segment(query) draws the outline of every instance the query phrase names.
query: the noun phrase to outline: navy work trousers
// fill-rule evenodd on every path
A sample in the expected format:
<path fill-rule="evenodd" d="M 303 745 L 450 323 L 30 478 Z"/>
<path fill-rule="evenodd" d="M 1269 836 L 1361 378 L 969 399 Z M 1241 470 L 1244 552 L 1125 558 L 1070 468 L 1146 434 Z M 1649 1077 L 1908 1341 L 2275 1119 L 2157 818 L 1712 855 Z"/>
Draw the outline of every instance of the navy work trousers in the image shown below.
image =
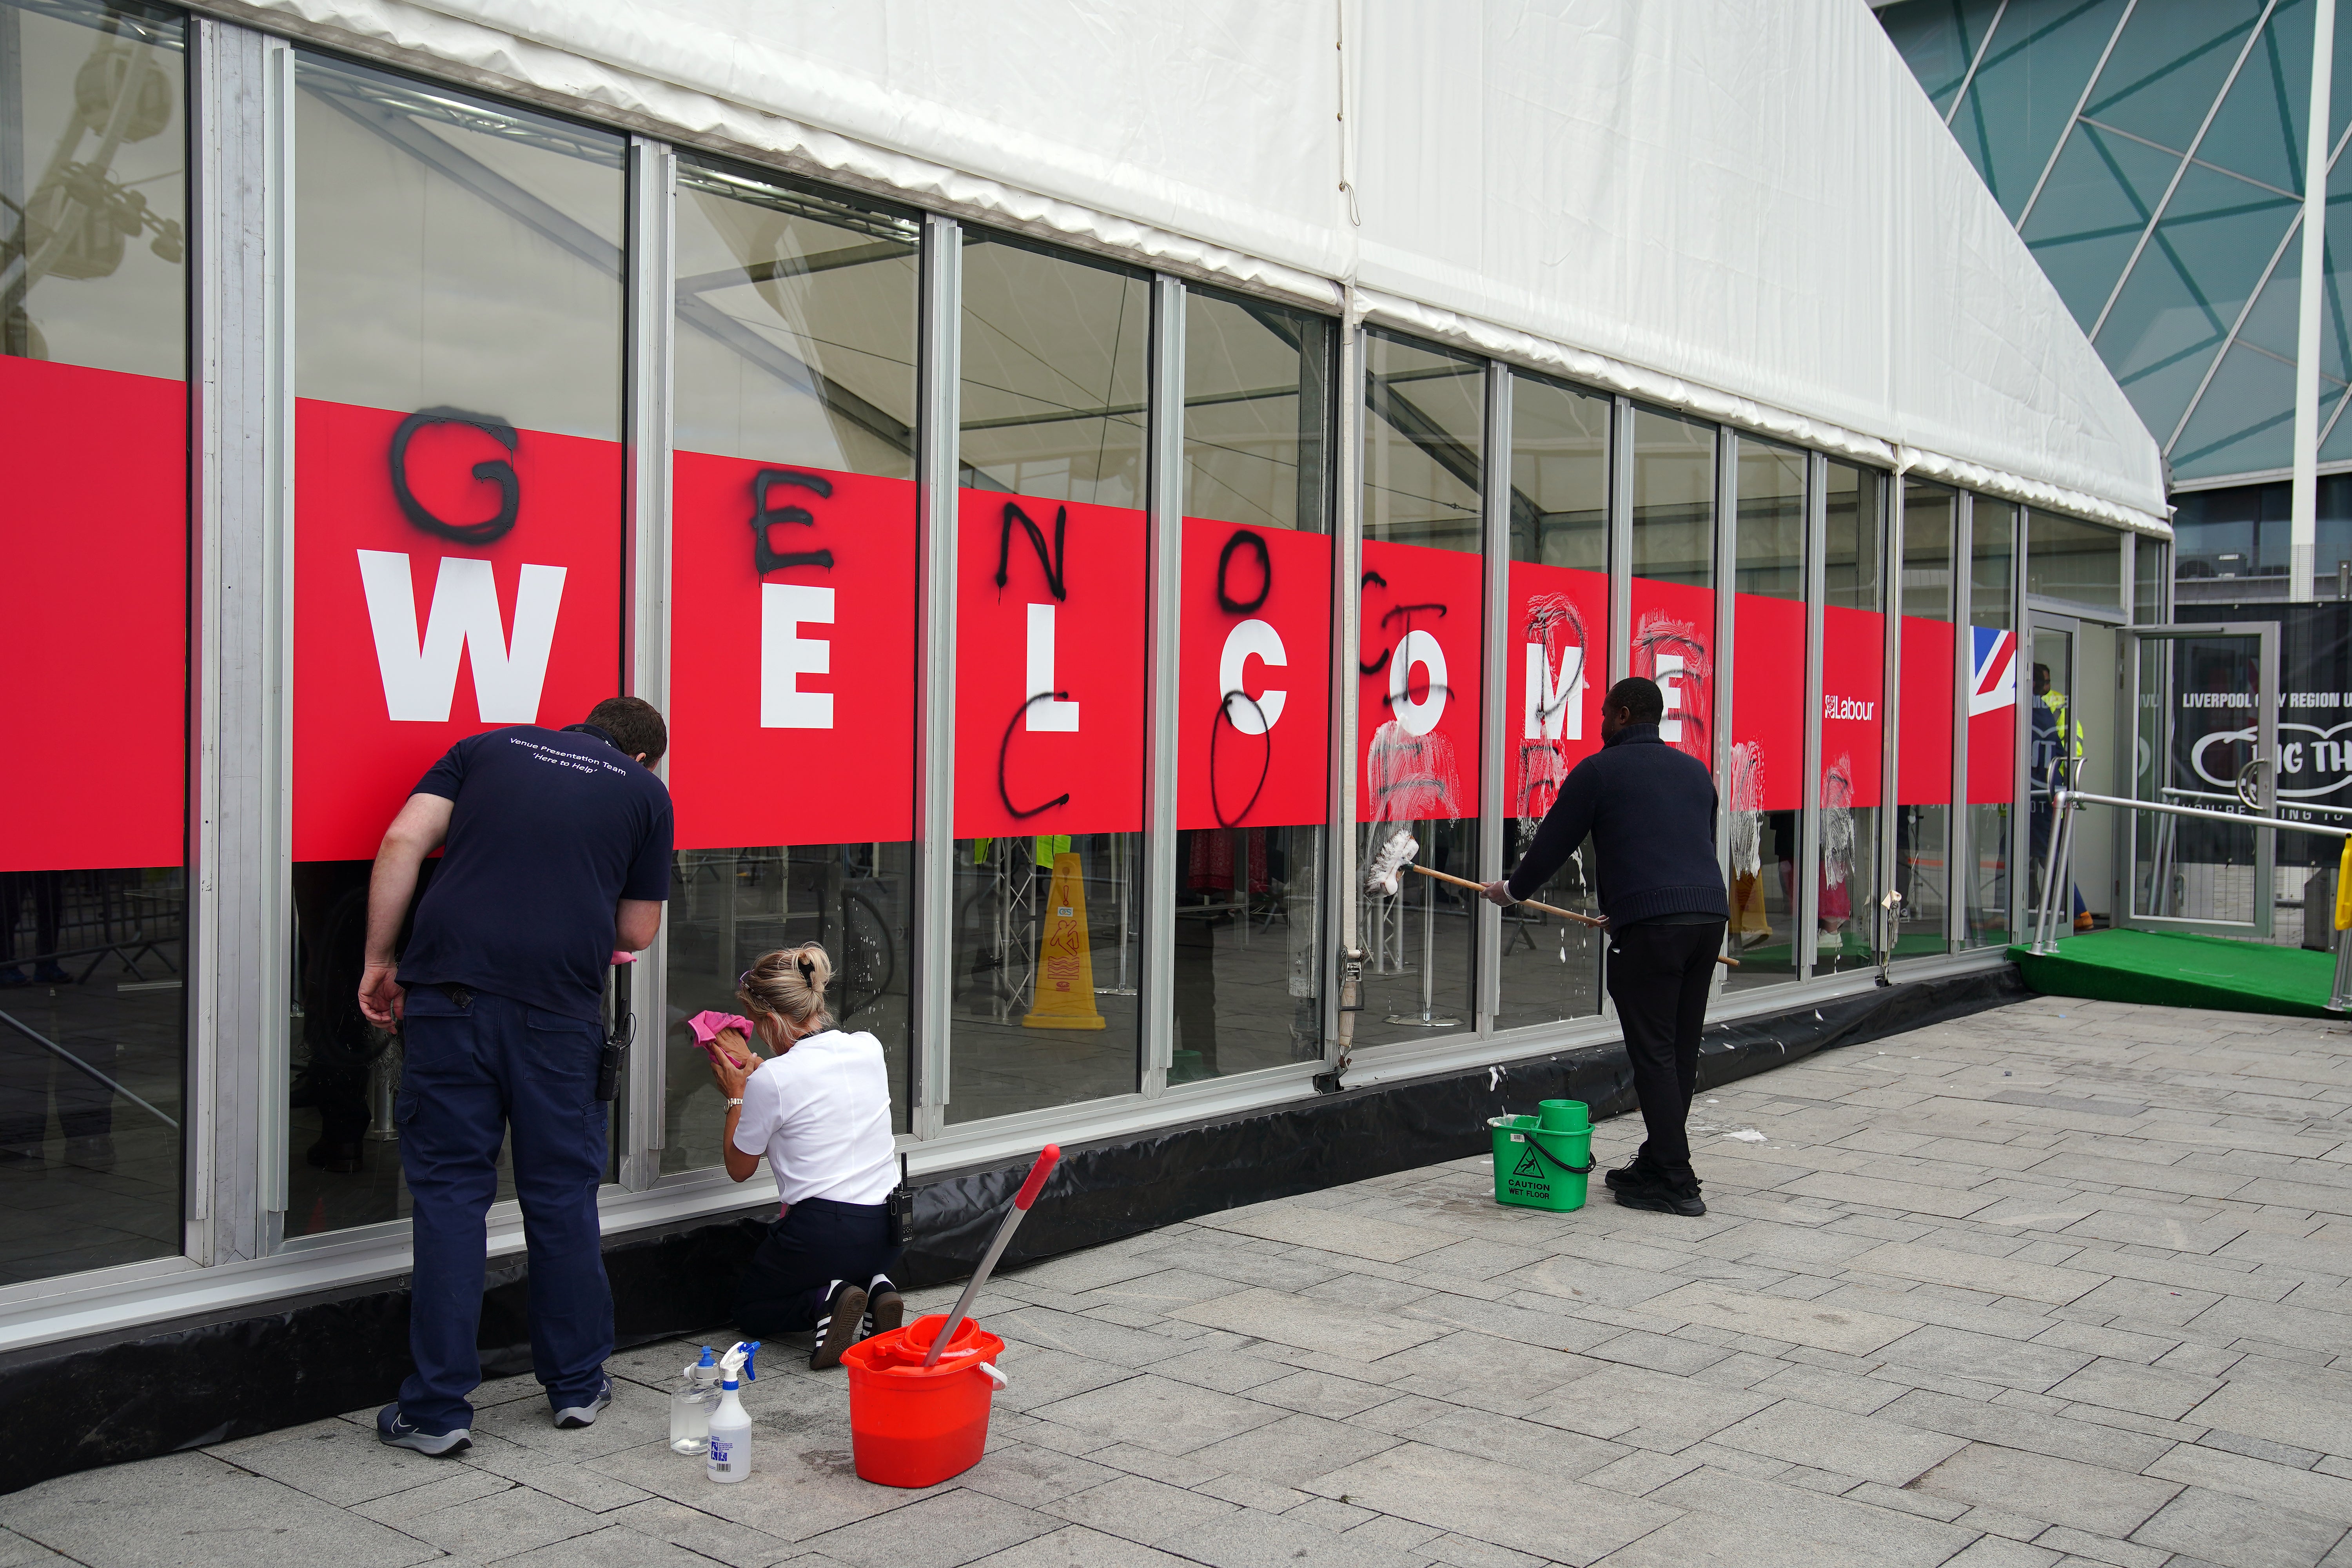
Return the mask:
<path fill-rule="evenodd" d="M 1722 951 L 1727 921 L 1713 919 L 1702 923 L 1639 923 L 1612 931 L 1606 971 L 1608 991 L 1619 1014 L 1647 1135 L 1641 1152 L 1673 1183 L 1696 1190 L 1685 1124 L 1695 1091 L 1700 1042 L 1716 957 Z"/>
<path fill-rule="evenodd" d="M 813 1329 L 832 1280 L 850 1281 L 863 1287 L 895 1266 L 903 1249 L 888 1243 L 887 1205 L 849 1205 L 823 1199 L 805 1199 L 793 1205 L 786 1215 L 772 1222 L 738 1286 L 735 1313 L 737 1324 L 752 1337 L 767 1340 Z"/>
<path fill-rule="evenodd" d="M 401 1157 L 413 1206 L 414 1259 L 410 1338 L 415 1370 L 401 1385 L 400 1403 L 406 1418 L 431 1434 L 471 1426 L 469 1394 L 481 1380 L 477 1342 L 486 1268 L 486 1212 L 496 1194 L 499 1149 L 510 1133 L 515 1189 L 524 1218 L 528 1261 L 528 1310 L 534 1371 L 555 1409 L 587 1403 L 600 1386 L 614 1332 L 611 1297 L 601 1258 L 597 1190 L 607 1163 L 606 1105 L 594 1097 L 603 1036 L 598 1025 L 533 1008 L 497 994 L 473 993 L 463 1005 L 436 986 L 418 986 L 405 994 L 403 1079 L 395 1107 Z"/>

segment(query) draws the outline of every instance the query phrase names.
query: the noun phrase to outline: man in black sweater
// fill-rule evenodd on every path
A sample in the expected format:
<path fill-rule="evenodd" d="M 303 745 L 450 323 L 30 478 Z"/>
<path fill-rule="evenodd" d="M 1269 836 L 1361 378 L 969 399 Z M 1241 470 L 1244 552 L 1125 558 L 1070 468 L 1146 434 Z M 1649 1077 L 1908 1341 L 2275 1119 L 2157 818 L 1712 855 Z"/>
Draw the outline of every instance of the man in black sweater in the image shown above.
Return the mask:
<path fill-rule="evenodd" d="M 1602 749 L 1575 766 L 1512 876 L 1485 888 L 1489 900 L 1506 908 L 1542 888 L 1590 833 L 1596 847 L 1598 897 L 1610 926 L 1606 984 L 1622 1026 L 1647 1137 L 1634 1160 L 1605 1178 L 1622 1205 L 1695 1216 L 1706 1214 L 1685 1128 L 1695 1089 L 1699 1043 L 1715 960 L 1722 948 L 1729 910 L 1713 841 L 1717 796 L 1705 764 L 1660 741 L 1663 696 L 1654 681 L 1636 676 L 1616 683 L 1603 701 Z"/>

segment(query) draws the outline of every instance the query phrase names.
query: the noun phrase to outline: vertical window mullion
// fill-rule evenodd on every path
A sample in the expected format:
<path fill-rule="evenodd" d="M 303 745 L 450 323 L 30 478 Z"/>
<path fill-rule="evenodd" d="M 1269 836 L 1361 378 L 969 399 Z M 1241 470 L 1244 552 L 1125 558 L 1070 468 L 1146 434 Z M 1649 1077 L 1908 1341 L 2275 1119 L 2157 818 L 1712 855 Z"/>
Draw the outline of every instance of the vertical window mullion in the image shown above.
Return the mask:
<path fill-rule="evenodd" d="M 919 503 L 921 520 L 919 777 L 916 853 L 915 1115 L 910 1124 L 918 1140 L 939 1136 L 952 1088 L 949 1022 L 952 995 L 952 922 L 954 861 L 955 649 L 962 235 L 956 220 L 934 215 L 925 218 L 921 268 L 918 379 Z"/>
<path fill-rule="evenodd" d="M 1482 498 L 1485 560 L 1485 584 L 1482 647 L 1482 751 L 1489 764 L 1480 772 L 1479 833 L 1476 879 L 1491 882 L 1502 876 L 1504 796 L 1510 770 L 1507 705 L 1509 673 L 1505 665 L 1508 616 L 1513 444 L 1513 379 L 1507 365 L 1492 361 L 1487 364 Z M 1479 1035 L 1492 1033 L 1499 1006 L 1500 910 L 1481 899 L 1472 906 L 1476 924 L 1474 964 L 1475 1026 Z"/>
<path fill-rule="evenodd" d="M 1823 781 L 1822 700 L 1824 675 L 1826 517 L 1828 465 L 1823 454 L 1810 453 L 1807 461 L 1803 561 L 1805 621 L 1802 777 L 1799 821 L 1800 830 L 1795 968 L 1799 979 L 1812 975 L 1818 958 L 1822 879 L 1822 798 Z"/>
<path fill-rule="evenodd" d="M 1141 1092 L 1153 1098 L 1165 1091 L 1174 1047 L 1174 936 L 1177 805 L 1179 655 L 1184 500 L 1185 292 L 1181 280 L 1161 274 L 1152 279 L 1146 511 L 1150 563 L 1147 647 L 1147 763 L 1141 936 Z M 1246 854 L 1234 872 L 1241 887 L 1250 883 Z"/>

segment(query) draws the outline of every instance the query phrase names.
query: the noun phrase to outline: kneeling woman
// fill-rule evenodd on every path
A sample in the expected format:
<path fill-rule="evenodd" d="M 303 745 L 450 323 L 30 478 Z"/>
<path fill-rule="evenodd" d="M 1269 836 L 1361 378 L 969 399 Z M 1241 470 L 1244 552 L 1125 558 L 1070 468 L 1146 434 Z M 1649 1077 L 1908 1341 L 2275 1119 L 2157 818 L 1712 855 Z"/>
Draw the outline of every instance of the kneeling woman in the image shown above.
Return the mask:
<path fill-rule="evenodd" d="M 711 1067 L 728 1104 L 723 1148 L 727 1173 L 738 1183 L 750 1179 L 764 1154 L 774 1174 L 784 1214 L 772 1223 L 739 1286 L 734 1317 L 748 1334 L 764 1339 L 813 1331 L 812 1368 L 832 1367 L 856 1339 L 900 1326 L 904 1304 L 888 1274 L 901 1249 L 887 1239 L 887 1201 L 897 1182 L 886 1059 L 876 1036 L 835 1029 L 823 997 L 833 969 L 821 946 L 812 944 L 767 953 L 743 974 L 738 995 L 773 1056 L 762 1061 L 738 1030 L 718 1035 Z"/>

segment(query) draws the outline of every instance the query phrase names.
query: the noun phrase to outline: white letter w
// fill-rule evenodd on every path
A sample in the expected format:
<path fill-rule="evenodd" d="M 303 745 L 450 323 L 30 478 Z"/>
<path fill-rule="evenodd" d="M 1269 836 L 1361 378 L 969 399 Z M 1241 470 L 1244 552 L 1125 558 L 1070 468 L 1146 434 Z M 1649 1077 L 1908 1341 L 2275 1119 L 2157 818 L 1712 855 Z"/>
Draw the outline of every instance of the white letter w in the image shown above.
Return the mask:
<path fill-rule="evenodd" d="M 357 553 L 389 717 L 395 721 L 447 722 L 461 650 L 470 650 L 478 716 L 487 724 L 535 722 L 566 573 L 562 566 L 521 565 L 511 644 L 502 622 L 490 563 L 477 558 L 442 557 L 422 643 L 417 636 L 410 558 L 406 553 L 361 550 Z"/>

